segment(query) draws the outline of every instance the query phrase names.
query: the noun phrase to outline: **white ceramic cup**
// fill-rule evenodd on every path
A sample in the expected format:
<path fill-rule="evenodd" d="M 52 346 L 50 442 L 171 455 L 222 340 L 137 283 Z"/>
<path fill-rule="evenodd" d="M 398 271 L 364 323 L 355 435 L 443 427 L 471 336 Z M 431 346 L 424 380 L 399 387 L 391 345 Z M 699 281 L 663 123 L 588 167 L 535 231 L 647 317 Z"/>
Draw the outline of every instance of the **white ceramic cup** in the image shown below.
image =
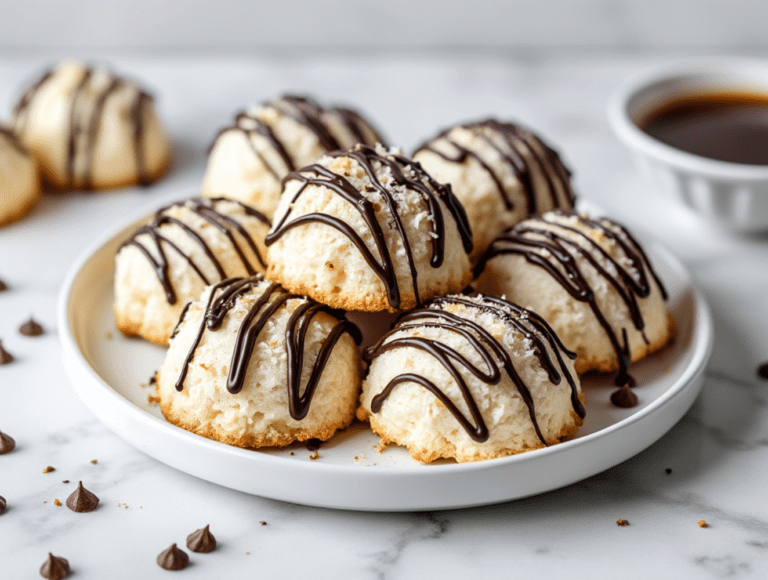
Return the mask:
<path fill-rule="evenodd" d="M 645 133 L 639 126 L 652 113 L 664 105 L 689 95 L 730 92 L 768 95 L 768 60 L 723 58 L 689 61 L 663 65 L 634 76 L 615 89 L 609 100 L 608 111 L 609 122 L 619 138 L 632 152 L 636 161 L 663 191 L 677 198 L 707 220 L 735 231 L 748 232 L 768 231 L 768 166 L 749 165 L 720 161 L 689 153 L 666 144 Z"/>

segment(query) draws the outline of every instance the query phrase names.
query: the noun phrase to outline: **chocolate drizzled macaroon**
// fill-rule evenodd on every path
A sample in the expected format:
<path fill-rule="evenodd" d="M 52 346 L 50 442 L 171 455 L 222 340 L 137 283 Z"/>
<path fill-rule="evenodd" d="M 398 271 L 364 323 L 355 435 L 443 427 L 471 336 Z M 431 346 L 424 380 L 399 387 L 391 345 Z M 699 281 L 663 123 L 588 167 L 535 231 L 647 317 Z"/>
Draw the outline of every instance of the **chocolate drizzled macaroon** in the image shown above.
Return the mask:
<path fill-rule="evenodd" d="M 141 227 L 121 246 L 116 256 L 115 293 L 115 316 L 118 328 L 128 336 L 139 336 L 161 345 L 167 343 L 185 305 L 198 297 L 206 286 L 233 276 L 249 276 L 265 269 L 265 253 L 264 238 L 269 228 L 269 220 L 257 211 L 238 202 L 224 199 L 192 198 L 160 209 L 149 224 Z"/>
<path fill-rule="evenodd" d="M 640 245 L 625 228 L 607 218 L 593 219 L 583 213 L 555 211 L 522 222 L 504 232 L 495 239 L 478 268 L 477 288 L 480 292 L 501 296 L 534 310 L 548 321 L 569 349 L 577 352 L 576 369 L 580 374 L 589 371 L 616 372 L 616 385 L 632 384 L 627 365 L 662 347 L 675 335 L 674 320 L 666 309 L 664 288 Z"/>
<path fill-rule="evenodd" d="M 517 125 L 489 119 L 483 121 L 459 125 L 443 131 L 417 148 L 413 156 L 437 181 L 451 184 L 454 193 L 465 208 L 474 237 L 473 263 L 477 260 L 499 232 L 531 215 L 558 208 L 573 209 L 575 195 L 570 184 L 570 174 L 561 161 L 558 154 L 533 133 Z"/>
<path fill-rule="evenodd" d="M 16 136 L 7 128 L 0 126 L 0 226 L 13 222 L 25 216 L 38 201 L 42 193 L 36 161 L 21 144 Z"/>
<path fill-rule="evenodd" d="M 93 68 L 68 59 L 46 73 L 23 94 L 13 109 L 12 128 L 22 142 L 39 161 L 44 181 L 55 190 L 102 189 L 138 184 L 146 185 L 160 177 L 170 162 L 170 147 L 155 110 L 152 98 L 135 83 L 118 77 L 104 68 Z"/>
<path fill-rule="evenodd" d="M 359 145 L 349 152 L 335 152 L 286 177 L 284 190 L 268 237 L 268 278 L 277 281 L 293 292 L 304 294 L 335 308 L 370 312 L 413 308 L 432 297 L 461 291 L 472 279 L 468 255 L 472 247 L 471 236 L 464 211 L 448 187 L 436 182 L 416 163 L 392 150 Z"/>
<path fill-rule="evenodd" d="M 170 422 L 203 436 L 240 447 L 281 446 L 314 438 L 326 440 L 352 421 L 360 385 L 359 356 L 356 345 L 356 328 L 344 319 L 340 319 L 326 307 L 307 298 L 289 293 L 259 275 L 249 278 L 232 278 L 208 287 L 198 301 L 192 302 L 182 317 L 156 381 L 162 411 Z"/>
<path fill-rule="evenodd" d="M 328 152 L 348 149 L 359 143 L 371 145 L 385 142 L 369 122 L 356 112 L 346 108 L 324 108 L 308 97 L 285 96 L 238 113 L 232 125 L 222 130 L 216 138 L 211 148 L 208 165 L 202 187 L 203 195 L 230 197 L 251 205 L 271 217 L 278 203 L 282 187 L 281 180 L 289 173 L 314 162 Z"/>
<path fill-rule="evenodd" d="M 374 432 L 380 435 L 382 446 L 393 443 L 405 446 L 416 460 L 428 462 L 441 458 L 454 458 L 461 462 L 506 456 L 554 444 L 575 436 L 585 414 L 579 380 L 573 367 L 574 353 L 567 350 L 549 326 L 536 314 L 501 299 L 489 297 L 449 296 L 432 300 L 424 308 L 407 313 L 379 343 L 366 350 L 365 356 L 371 363 L 363 388 L 358 418 L 369 421 Z"/>

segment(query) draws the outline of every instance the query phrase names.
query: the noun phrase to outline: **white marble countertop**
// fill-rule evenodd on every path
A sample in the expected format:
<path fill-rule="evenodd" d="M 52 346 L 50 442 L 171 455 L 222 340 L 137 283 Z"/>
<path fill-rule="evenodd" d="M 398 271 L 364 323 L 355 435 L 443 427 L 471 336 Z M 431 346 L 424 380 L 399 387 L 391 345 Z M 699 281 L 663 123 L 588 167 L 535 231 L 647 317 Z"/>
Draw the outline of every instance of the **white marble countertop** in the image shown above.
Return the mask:
<path fill-rule="evenodd" d="M 0 521 L 0 579 L 34 578 L 49 551 L 69 559 L 75 579 L 161 578 L 169 574 L 154 563 L 158 553 L 208 523 L 221 545 L 212 555 L 192 555 L 193 565 L 178 574 L 185 578 L 249 577 L 374 579 L 574 576 L 644 578 L 768 577 L 768 383 L 757 378 L 756 367 L 768 359 L 768 237 L 736 237 L 699 222 L 644 181 L 606 125 L 605 104 L 611 89 L 631 72 L 682 55 L 667 53 L 527 52 L 474 52 L 443 55 L 400 53 L 254 54 L 178 55 L 116 53 L 101 57 L 121 72 L 142 80 L 154 93 L 176 148 L 176 162 L 169 176 L 148 190 L 128 189 L 105 193 L 48 195 L 25 220 L 0 229 L 0 277 L 10 289 L 0 294 L 0 339 L 17 360 L 0 368 L 0 430 L 16 438 L 16 450 L 0 457 L 0 493 L 9 504 Z M 386 514 L 338 511 L 287 504 L 232 491 L 179 472 L 139 452 L 105 427 L 73 392 L 64 371 L 56 324 L 57 295 L 69 266 L 90 242 L 130 212 L 194 193 L 203 174 L 206 146 L 239 108 L 288 91 L 310 93 L 325 101 L 344 101 L 358 106 L 372 117 L 391 140 L 409 150 L 423 138 L 456 121 L 487 116 L 514 119 L 534 128 L 558 149 L 573 170 L 580 195 L 601 205 L 608 215 L 660 239 L 684 261 L 711 305 L 716 327 L 716 344 L 701 396 L 681 422 L 650 448 L 615 468 L 563 489 L 500 505 L 443 512 Z M 24 84 L 61 55 L 32 53 L 0 56 L 0 117 L 5 115 Z M 52 502 L 65 499 L 74 485 L 81 479 L 102 499 L 98 511 L 78 515 Z M 22 337 L 16 329 L 32 315 L 47 331 L 37 338 Z M 624 528 L 615 523 L 620 517 L 631 523 Z"/>

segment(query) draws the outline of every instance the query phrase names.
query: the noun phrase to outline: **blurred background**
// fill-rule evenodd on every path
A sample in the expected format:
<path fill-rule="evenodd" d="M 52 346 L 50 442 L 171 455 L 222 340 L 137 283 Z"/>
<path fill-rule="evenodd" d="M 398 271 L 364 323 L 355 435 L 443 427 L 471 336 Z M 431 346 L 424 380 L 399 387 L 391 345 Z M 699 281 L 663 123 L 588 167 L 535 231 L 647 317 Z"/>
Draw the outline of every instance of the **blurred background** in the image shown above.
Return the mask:
<path fill-rule="evenodd" d="M 222 51 L 249 49 L 269 50 L 340 49 L 363 51 L 382 49 L 510 49 L 514 50 L 567 48 L 624 50 L 639 47 L 663 47 L 695 49 L 765 47 L 768 3 L 762 0 L 409 0 L 370 2 L 351 0 L 293 0 L 271 1 L 225 0 L 26 0 L 22 2 L 4 1 L 0 26 L 0 45 L 6 51 L 53 49 L 114 48 Z"/>
<path fill-rule="evenodd" d="M 768 3 L 764 0 L 408 0 L 366 2 L 357 0 L 207 1 L 161 0 L 30 0 L 3 3 L 0 25 L 0 119 L 6 118 L 23 89 L 61 58 L 74 57 L 113 68 L 118 74 L 138 80 L 152 93 L 174 143 L 175 165 L 158 192 L 173 197 L 194 192 L 202 179 L 208 147 L 216 133 L 241 109 L 286 93 L 309 94 L 324 104 L 345 104 L 364 112 L 391 142 L 408 152 L 439 130 L 459 122 L 492 117 L 528 125 L 561 153 L 574 174 L 579 193 L 620 217 L 633 215 L 645 205 L 646 186 L 630 168 L 629 156 L 612 135 L 605 116 L 605 104 L 615 86 L 637 71 L 670 60 L 707 55 L 740 55 L 764 57 L 768 54 Z"/>

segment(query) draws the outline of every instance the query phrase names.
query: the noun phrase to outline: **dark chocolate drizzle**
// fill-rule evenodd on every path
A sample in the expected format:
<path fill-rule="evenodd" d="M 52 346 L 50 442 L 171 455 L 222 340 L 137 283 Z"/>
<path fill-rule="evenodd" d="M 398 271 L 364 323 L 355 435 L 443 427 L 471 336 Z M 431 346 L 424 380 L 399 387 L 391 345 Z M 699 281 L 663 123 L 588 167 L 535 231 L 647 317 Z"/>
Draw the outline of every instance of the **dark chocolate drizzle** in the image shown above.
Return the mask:
<path fill-rule="evenodd" d="M 459 126 L 476 134 L 484 143 L 498 152 L 505 165 L 518 179 L 522 185 L 527 201 L 527 215 L 536 214 L 539 210 L 538 196 L 548 192 L 553 208 L 572 208 L 575 202 L 575 195 L 570 182 L 570 172 L 563 164 L 558 154 L 531 132 L 517 125 L 510 123 L 504 123 L 491 119 Z M 435 137 L 419 146 L 414 153 L 429 151 L 451 163 L 463 164 L 470 158 L 474 158 L 487 173 L 496 186 L 499 195 L 508 210 L 514 209 L 514 205 L 502 183 L 502 178 L 477 152 L 467 148 L 450 139 L 449 134 L 456 127 L 452 127 L 441 132 Z M 547 191 L 536 192 L 533 183 L 533 174 L 534 168 L 538 169 L 546 181 Z M 493 132 L 504 142 L 504 148 L 486 133 L 487 129 Z M 438 147 L 438 142 L 447 144 L 455 151 L 451 155 Z"/>
<path fill-rule="evenodd" d="M 489 438 L 488 429 L 475 401 L 457 365 L 488 385 L 498 385 L 502 378 L 501 367 L 512 381 L 528 409 L 530 419 L 540 441 L 547 445 L 538 423 L 533 399 L 530 391 L 517 372 L 509 354 L 503 345 L 479 324 L 442 309 L 446 305 L 458 305 L 491 314 L 502 320 L 513 332 L 522 334 L 530 342 L 541 367 L 547 372 L 550 382 L 558 386 L 564 376 L 571 389 L 571 402 L 574 410 L 581 419 L 585 416 L 585 409 L 579 398 L 578 387 L 563 358 L 575 359 L 576 354 L 566 349 L 549 325 L 537 314 L 501 299 L 484 296 L 477 302 L 462 296 L 451 296 L 430 300 L 425 308 L 407 313 L 397 323 L 392 330 L 364 352 L 364 358 L 368 361 L 390 350 L 407 347 L 418 349 L 428 353 L 441 363 L 453 378 L 460 390 L 471 417 L 467 418 L 441 388 L 427 378 L 417 373 L 405 373 L 395 377 L 371 401 L 371 411 L 378 414 L 386 399 L 400 383 L 416 383 L 433 393 L 449 410 L 474 441 L 483 442 Z M 419 336 L 398 336 L 401 332 L 424 327 L 435 328 L 460 335 L 482 360 L 485 368 L 478 367 L 456 350 L 437 340 Z M 555 356 L 555 360 L 550 356 L 547 345 Z"/>
<path fill-rule="evenodd" d="M 171 249 L 184 259 L 206 285 L 222 280 L 227 277 L 223 264 L 198 232 L 182 221 L 168 214 L 169 209 L 178 206 L 185 206 L 225 235 L 249 275 L 266 268 L 266 263 L 253 238 L 242 224 L 236 219 L 218 210 L 217 206 L 221 203 L 234 203 L 241 207 L 245 214 L 256 219 L 269 226 L 270 220 L 257 210 L 233 200 L 221 198 L 194 198 L 163 207 L 156 213 L 152 222 L 139 228 L 120 248 L 130 245 L 136 246 L 151 263 L 164 289 L 169 304 L 176 304 L 177 296 L 168 272 L 169 263 L 166 252 L 166 247 Z M 196 263 L 192 256 L 188 255 L 176 244 L 163 234 L 162 227 L 167 224 L 174 224 L 181 228 L 201 249 L 218 274 L 218 280 L 209 280 L 202 271 L 202 264 Z M 258 260 L 258 265 L 250 262 L 237 239 L 235 232 L 242 238 Z M 144 234 L 149 235 L 149 242 L 138 238 Z"/>
<path fill-rule="evenodd" d="M 379 133 L 358 113 L 346 108 L 336 108 L 324 109 L 315 101 L 307 97 L 293 96 L 287 95 L 263 105 L 275 108 L 315 134 L 322 147 L 328 152 L 352 147 L 357 143 L 372 145 L 379 143 L 386 144 Z M 222 134 L 232 131 L 240 131 L 245 134 L 255 156 L 259 158 L 262 164 L 276 179 L 280 180 L 288 173 L 297 170 L 297 160 L 292 157 L 288 146 L 277 137 L 269 125 L 248 111 L 242 111 L 236 115 L 234 124 L 221 130 L 217 135 L 209 149 L 209 154 Z M 285 168 L 273 167 L 255 146 L 253 138 L 257 135 L 263 137 L 280 157 Z M 331 115 L 354 136 L 354 142 L 340 142 L 331 133 L 322 116 Z"/>
<path fill-rule="evenodd" d="M 321 311 L 337 316 L 338 312 L 303 296 L 289 293 L 275 283 L 265 283 L 262 274 L 247 278 L 229 278 L 214 285 L 207 302 L 206 309 L 196 336 L 182 366 L 182 370 L 175 386 L 178 391 L 182 391 L 190 364 L 206 329 L 212 332 L 219 330 L 223 324 L 226 316 L 235 305 L 240 297 L 264 284 L 264 289 L 241 323 L 236 339 L 227 380 L 227 388 L 230 393 L 237 394 L 242 390 L 253 350 L 261 332 L 269 320 L 290 300 L 300 300 L 301 304 L 292 313 L 286 326 L 285 335 L 287 362 L 286 376 L 289 399 L 289 412 L 295 420 L 302 420 L 308 413 L 312 398 L 335 345 L 344 333 L 350 334 L 359 345 L 361 339 L 358 328 L 346 320 L 339 320 L 324 340 L 317 354 L 307 382 L 302 392 L 301 381 L 306 337 L 314 317 Z"/>
<path fill-rule="evenodd" d="M 20 153 L 27 156 L 27 152 L 23 145 L 19 140 L 17 136 L 9 129 L 1 125 L 0 126 L 0 134 Z M 0 282 L 0 292 L 4 289 L 1 280 Z"/>
<path fill-rule="evenodd" d="M 644 333 L 645 324 L 637 299 L 649 297 L 652 287 L 647 272 L 661 291 L 663 298 L 667 298 L 666 291 L 639 244 L 623 226 L 606 219 L 594 220 L 572 211 L 557 210 L 540 217 L 533 218 L 507 229 L 496 238 L 476 268 L 475 275 L 480 275 L 489 260 L 497 256 L 515 254 L 523 256 L 529 263 L 545 269 L 575 300 L 587 303 L 612 344 L 620 369 L 614 381 L 617 386 L 629 385 L 634 387 L 634 380 L 627 371 L 631 358 L 626 328 L 622 328 L 619 337 L 606 318 L 595 299 L 594 292 L 578 266 L 576 256 L 583 257 L 614 288 L 626 306 L 634 326 L 642 335 L 647 345 L 648 340 Z M 589 228 L 596 230 L 619 246 L 635 275 L 615 260 L 593 240 L 580 230 L 553 220 L 551 216 L 576 217 Z M 560 230 L 576 236 L 583 242 L 583 246 L 567 237 L 562 232 L 546 229 L 543 224 L 553 224 Z M 614 267 L 616 274 L 611 274 L 598 260 L 597 256 Z"/>
<path fill-rule="evenodd" d="M 149 185 L 153 180 L 147 172 L 144 161 L 144 136 L 148 109 L 146 105 L 152 101 L 152 97 L 137 85 L 109 73 L 109 80 L 95 98 L 95 102 L 89 114 L 83 115 L 82 110 L 88 111 L 87 100 L 91 98 L 89 89 L 97 71 L 92 67 L 86 67 L 83 74 L 72 95 L 69 107 L 69 128 L 67 138 L 66 187 L 87 190 L 93 189 L 92 179 L 93 159 L 95 145 L 99 132 L 106 103 L 110 96 L 127 87 L 134 89 L 135 93 L 130 109 L 134 154 L 136 162 L 138 183 L 143 186 Z M 26 128 L 26 115 L 40 89 L 56 76 L 56 68 L 47 72 L 23 93 L 13 110 L 17 134 L 22 136 Z M 83 175 L 77 175 L 76 162 L 81 151 L 85 159 Z"/>
<path fill-rule="evenodd" d="M 444 261 L 445 231 L 444 214 L 439 202 L 443 202 L 455 220 L 466 252 L 472 252 L 472 236 L 464 209 L 453 194 L 450 186 L 437 183 L 417 163 L 403 156 L 391 154 L 380 155 L 371 147 L 360 145 L 352 151 L 330 153 L 331 157 L 349 157 L 357 161 L 367 174 L 370 184 L 368 193 L 378 192 L 390 210 L 391 224 L 397 231 L 401 239 L 410 271 L 412 288 L 417 306 L 422 304 L 419 291 L 417 270 L 412 251 L 391 185 L 382 184 L 377 177 L 374 162 L 389 168 L 394 186 L 401 186 L 418 193 L 425 204 L 432 226 L 430 266 L 438 269 Z M 377 218 L 377 213 L 374 204 L 344 177 L 318 164 L 314 164 L 286 176 L 284 182 L 295 180 L 303 183 L 291 199 L 291 208 L 309 185 L 322 186 L 340 196 L 361 214 L 373 238 L 376 251 L 380 257 L 379 261 L 357 232 L 343 220 L 330 215 L 319 213 L 309 213 L 289 221 L 293 209 L 288 210 L 267 236 L 265 242 L 269 246 L 290 230 L 307 223 L 316 222 L 335 228 L 347 237 L 358 249 L 369 266 L 384 284 L 390 306 L 396 309 L 401 305 L 400 289 L 397 278 L 394 261 L 386 242 L 382 225 Z"/>

